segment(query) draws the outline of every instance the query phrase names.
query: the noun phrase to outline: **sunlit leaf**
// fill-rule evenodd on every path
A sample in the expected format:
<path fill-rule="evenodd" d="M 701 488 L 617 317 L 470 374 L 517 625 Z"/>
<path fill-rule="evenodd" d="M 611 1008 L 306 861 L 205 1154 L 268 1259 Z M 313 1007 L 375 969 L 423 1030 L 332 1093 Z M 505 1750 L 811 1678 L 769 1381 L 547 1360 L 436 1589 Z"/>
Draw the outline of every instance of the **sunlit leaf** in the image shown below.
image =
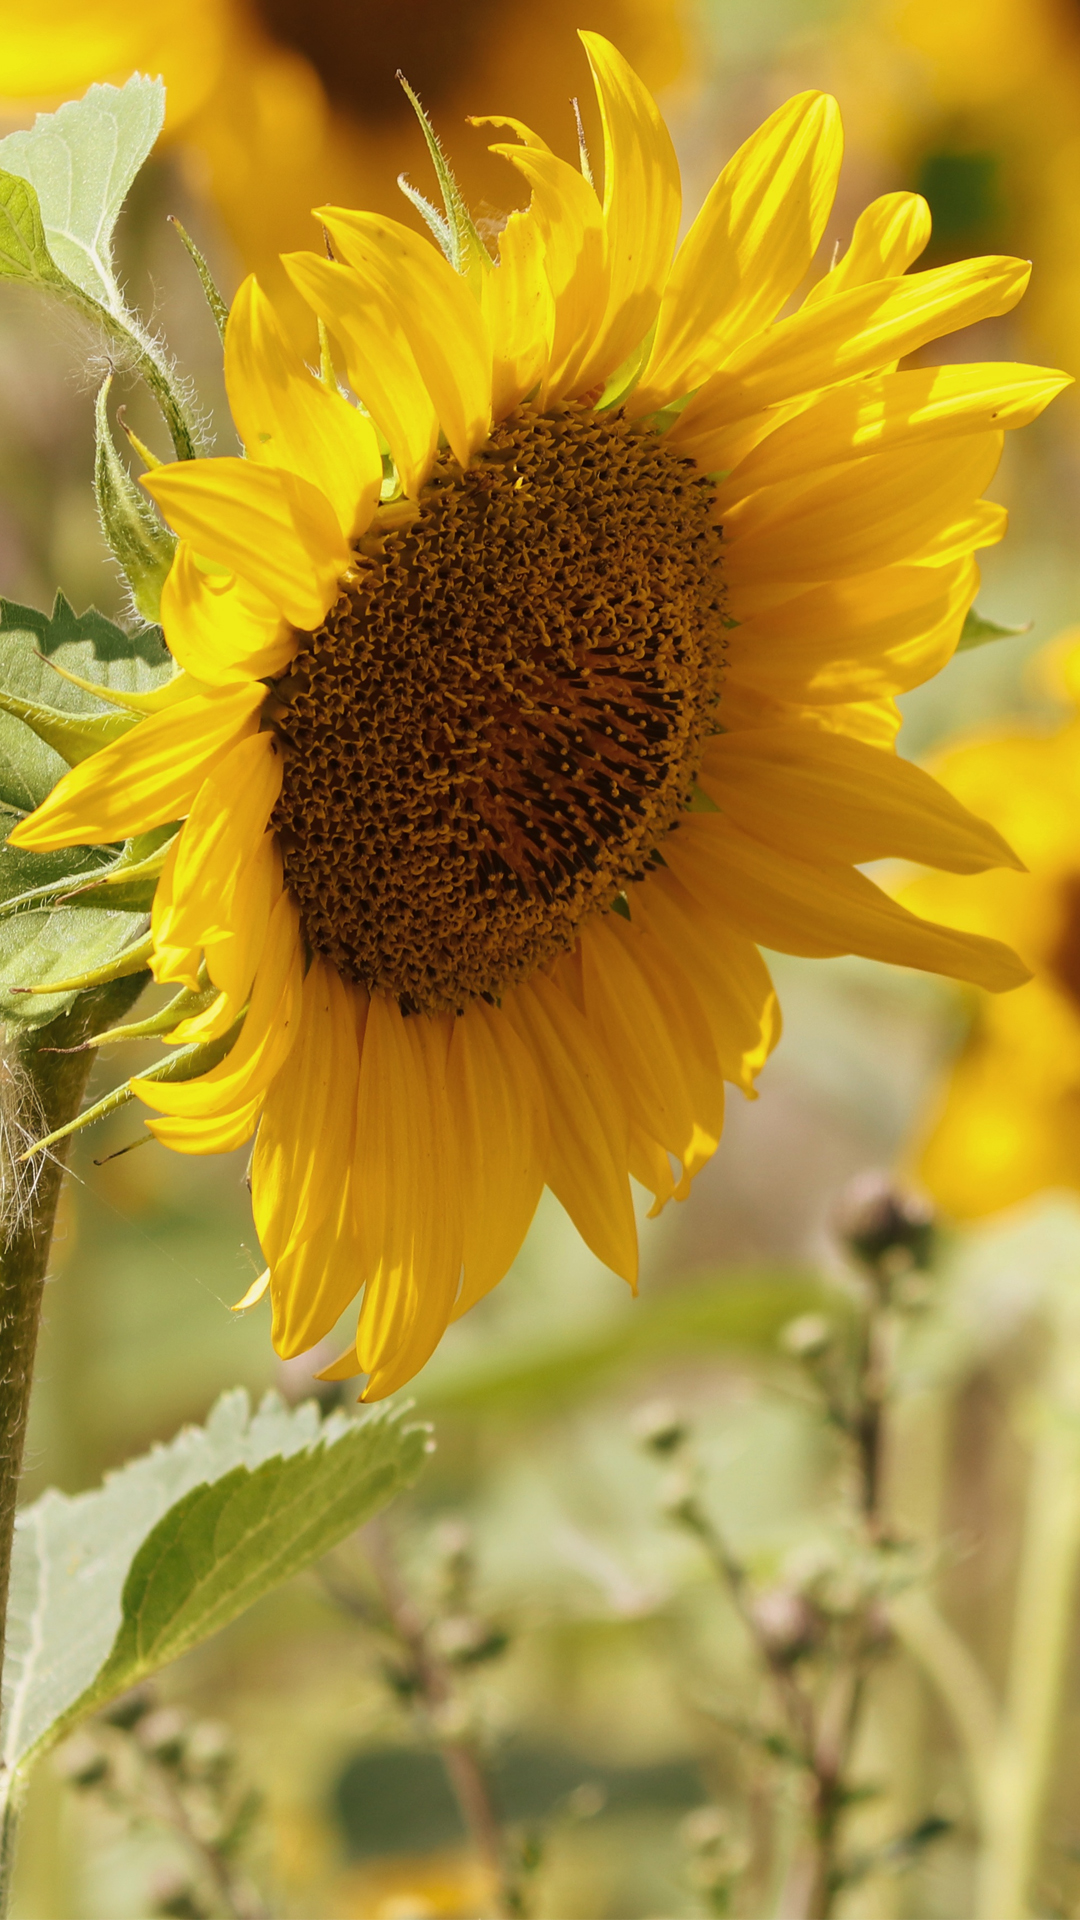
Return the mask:
<path fill-rule="evenodd" d="M 171 1443 L 125 1465 L 98 1489 L 72 1497 L 51 1491 L 19 1514 L 7 1626 L 2 1765 L 15 1775 L 81 1718 L 220 1629 L 262 1595 L 327 1551 L 413 1481 L 431 1444 L 425 1427 L 403 1420 L 402 1410 L 382 1406 L 356 1418 L 337 1411 L 323 1422 L 313 1401 L 291 1410 L 273 1393 L 252 1414 L 246 1393 L 236 1389 L 219 1399 L 204 1428 L 185 1428 Z"/>

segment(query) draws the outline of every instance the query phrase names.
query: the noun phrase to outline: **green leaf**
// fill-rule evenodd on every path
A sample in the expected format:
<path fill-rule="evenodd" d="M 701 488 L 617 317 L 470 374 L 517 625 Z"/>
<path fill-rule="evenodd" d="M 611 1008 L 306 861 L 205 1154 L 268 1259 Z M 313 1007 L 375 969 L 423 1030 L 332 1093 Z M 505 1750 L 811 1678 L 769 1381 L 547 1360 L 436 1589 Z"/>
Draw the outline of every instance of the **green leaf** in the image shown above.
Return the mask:
<path fill-rule="evenodd" d="M 291 1410 L 269 1393 L 253 1416 L 245 1392 L 236 1389 L 219 1399 L 204 1428 L 190 1428 L 107 1478 L 102 1488 L 73 1497 L 51 1491 L 18 1515 L 7 1628 L 2 1764 L 16 1776 L 82 1717 L 215 1633 L 264 1594 L 330 1549 L 414 1480 L 430 1447 L 427 1428 L 403 1421 L 405 1409 L 383 1406 L 353 1418 L 338 1411 L 322 1422 L 314 1401 Z"/>
<path fill-rule="evenodd" d="M 99 324 L 111 343 L 148 383 L 168 426 L 177 458 L 194 458 L 203 436 L 161 341 L 147 331 L 125 304 L 113 264 L 113 236 L 123 200 L 156 139 L 165 113 L 162 82 L 134 74 L 122 87 L 93 84 L 84 97 L 50 114 L 39 114 L 31 130 L 14 132 L 0 142 L 0 276 L 47 290 Z"/>
<path fill-rule="evenodd" d="M 972 607 L 966 615 L 960 638 L 957 645 L 957 651 L 969 650 L 999 639 L 1011 637 L 1021 637 L 1031 631 L 1034 623 L 1030 620 L 1019 626 L 1002 625 L 984 618 Z"/>
<path fill-rule="evenodd" d="M 117 867 L 116 849 L 88 848 L 41 854 L 8 848 L 5 840 L 16 820 L 41 802 L 67 769 L 65 757 L 89 727 L 107 736 L 116 729 L 117 710 L 53 670 L 52 662 L 96 684 L 118 692 L 149 692 L 172 676 L 173 664 L 156 628 L 127 633 L 93 610 L 78 617 L 60 594 L 51 615 L 0 600 L 0 815 L 0 892 L 0 1017 L 30 1028 L 46 1024 L 70 1007 L 75 993 L 42 996 L 11 993 L 10 989 L 66 980 L 106 965 L 141 935 L 152 894 L 152 881 L 133 865 L 125 878 L 125 890 L 111 882 L 106 893 L 85 894 L 51 911 L 51 898 L 99 881 Z M 53 717 L 53 745 L 43 739 L 17 714 L 21 702 L 28 717 L 44 709 Z M 8 901 L 14 911 L 2 915 Z"/>
<path fill-rule="evenodd" d="M 15 174 L 0 169 L 0 277 L 31 285 L 48 288 L 66 295 L 74 289 L 54 263 L 47 248 L 44 226 L 36 194 L 27 181 Z M 0 140 L 0 156 L 5 144 Z"/>
<path fill-rule="evenodd" d="M 33 186 L 37 199 L 43 246 L 53 268 L 93 300 L 124 321 L 129 317 L 116 280 L 112 254 L 113 235 L 120 210 L 136 175 L 157 140 L 164 119 L 165 90 L 161 81 L 135 74 L 120 88 L 107 84 L 93 84 L 81 100 L 69 102 L 53 113 L 38 115 L 31 130 L 13 132 L 0 141 L 0 168 Z M 24 214 L 22 231 L 29 237 L 29 224 Z"/>

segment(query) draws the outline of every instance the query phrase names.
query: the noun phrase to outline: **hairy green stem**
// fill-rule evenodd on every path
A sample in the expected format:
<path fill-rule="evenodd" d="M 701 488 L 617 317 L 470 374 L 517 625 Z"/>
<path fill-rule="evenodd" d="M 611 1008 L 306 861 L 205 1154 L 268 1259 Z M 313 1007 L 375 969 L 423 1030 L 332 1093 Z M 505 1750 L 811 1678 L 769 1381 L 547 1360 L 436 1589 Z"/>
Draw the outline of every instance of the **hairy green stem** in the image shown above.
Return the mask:
<path fill-rule="evenodd" d="M 986 1774 L 986 1810 L 975 1913 L 976 1920 L 1027 1920 L 1063 1699 L 1080 1559 L 1080 1325 L 1066 1307 L 1056 1327 L 1051 1375 L 1037 1414 L 1039 1425 L 1031 1456 L 1006 1695 L 999 1736 Z"/>
<path fill-rule="evenodd" d="M 23 1459 L 42 1297 L 64 1168 L 63 1151 L 36 1159 L 29 1174 L 18 1165 L 18 1153 L 40 1127 L 53 1132 L 77 1114 L 94 1054 L 69 1051 L 102 1025 L 123 1015 L 141 992 L 147 975 L 126 978 L 81 996 L 68 1013 L 44 1027 L 17 1037 L 0 1066 L 0 1152 L 3 1200 L 9 1216 L 0 1223 L 4 1241 L 0 1253 L 0 1679 L 3 1671 L 4 1633 L 16 1509 Z M 0 1855 L 0 1912 L 2 1916 L 10 1883 L 15 1801 L 0 1780 L 0 1801 L 4 1808 Z"/>

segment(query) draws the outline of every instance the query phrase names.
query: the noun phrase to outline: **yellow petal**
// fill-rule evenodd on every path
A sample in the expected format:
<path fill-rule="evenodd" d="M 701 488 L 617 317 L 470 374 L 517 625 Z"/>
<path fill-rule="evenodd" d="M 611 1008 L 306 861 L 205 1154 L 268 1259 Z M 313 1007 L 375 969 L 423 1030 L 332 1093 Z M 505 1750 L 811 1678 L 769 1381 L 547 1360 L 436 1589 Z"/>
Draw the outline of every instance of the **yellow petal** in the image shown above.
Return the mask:
<path fill-rule="evenodd" d="M 151 922 L 156 947 L 206 947 L 234 936 L 237 889 L 259 848 L 281 789 L 283 762 L 275 736 L 264 731 L 239 742 L 213 768 L 199 790 L 170 857 L 168 883 L 157 888 Z"/>
<path fill-rule="evenodd" d="M 448 1017 L 403 1016 L 394 1000 L 376 992 L 369 1010 L 361 1063 L 356 1146 L 355 1204 L 366 1284 L 357 1337 L 357 1355 L 369 1379 L 364 1399 L 381 1397 L 409 1379 L 429 1357 L 450 1319 L 460 1280 L 463 1241 L 458 1153 L 450 1122 L 446 1088 L 446 1060 L 452 1024 Z"/>
<path fill-rule="evenodd" d="M 706 1016 L 723 1076 L 752 1097 L 754 1078 L 781 1035 L 779 1007 L 768 970 L 753 942 L 702 910 L 694 898 L 669 871 L 658 869 L 646 881 L 630 887 L 631 924 L 650 929 L 676 978 L 685 977 Z"/>
<path fill-rule="evenodd" d="M 1008 510 L 998 503 L 977 499 L 969 508 L 956 510 L 927 542 L 909 557 L 915 562 L 936 565 L 949 565 L 979 550 L 1001 541 L 1008 529 Z"/>
<path fill-rule="evenodd" d="M 724 814 L 749 833 L 797 856 L 860 864 L 886 857 L 898 857 L 962 873 L 975 873 L 997 865 L 1022 869 L 1022 864 L 993 826 L 971 813 L 926 772 L 911 763 L 842 735 L 800 728 L 766 728 L 714 737 L 707 746 L 699 781 Z"/>
<path fill-rule="evenodd" d="M 430 241 L 384 215 L 324 207 L 318 211 L 336 247 L 355 271 L 358 281 L 386 303 L 403 330 L 454 455 L 464 467 L 490 432 L 492 395 L 492 348 L 480 306 L 467 284 Z"/>
<path fill-rule="evenodd" d="M 618 51 L 598 33 L 581 32 L 600 106 L 604 140 L 604 189 L 603 212 L 607 277 L 607 305 L 600 329 L 579 375 L 584 388 L 609 377 L 646 336 L 656 318 L 678 231 L 681 203 L 679 169 L 671 139 L 651 95 Z"/>
<path fill-rule="evenodd" d="M 162 1144 L 174 1151 L 196 1155 L 233 1152 L 251 1137 L 257 1126 L 263 1098 L 258 1096 L 234 1110 L 213 1118 L 174 1118 L 152 1119 L 145 1122 L 150 1133 Z M 240 1305 L 253 1304 L 246 1295 Z"/>
<path fill-rule="evenodd" d="M 547 1182 L 594 1253 L 633 1286 L 637 1276 L 637 1237 L 627 1172 L 628 1121 L 586 1021 L 563 991 L 539 972 L 525 984 L 508 992 L 501 1007 L 527 1048 L 544 1092 L 550 1128 Z"/>
<path fill-rule="evenodd" d="M 456 1319 L 501 1280 L 519 1251 L 542 1192 L 547 1151 L 547 1117 L 540 1086 L 527 1051 L 502 1013 L 476 1000 L 454 1022 L 447 1068 L 451 1123 L 459 1149 L 462 1186 L 464 1273 L 462 1290 L 452 1313 Z"/>
<path fill-rule="evenodd" d="M 272 1339 L 275 1350 L 284 1359 L 306 1351 L 328 1335 L 362 1284 L 361 1256 L 353 1203 L 353 1168 L 338 1139 L 330 1138 L 324 1144 L 324 1154 L 337 1175 L 337 1188 L 332 1209 L 306 1238 L 296 1243 L 272 1268 L 270 1285 L 273 1308 Z M 359 1363 L 351 1353 L 348 1373 L 360 1371 Z"/>
<path fill-rule="evenodd" d="M 58 784 L 39 808 L 11 833 L 8 844 L 39 850 L 86 844 L 99 844 L 148 831 L 186 814 L 209 769 L 239 741 L 255 731 L 266 689 L 251 684 L 205 697 L 196 697 L 139 722 L 126 736 L 73 768 Z"/>
<path fill-rule="evenodd" d="M 807 308 L 845 292 L 853 287 L 904 273 L 926 248 L 931 234 L 930 208 L 922 195 L 904 191 L 881 195 L 858 216 L 849 246 L 840 260 L 811 290 L 802 305 Z"/>
<path fill-rule="evenodd" d="M 987 363 L 895 372 L 830 391 L 759 443 L 717 490 L 717 510 L 721 513 L 761 487 L 814 472 L 876 452 L 883 452 L 959 435 L 1016 428 L 1029 424 L 1071 380 L 1070 375 L 1012 363 Z"/>
<path fill-rule="evenodd" d="M 867 372 L 880 370 L 940 336 L 1010 310 L 1022 296 L 1030 276 L 1030 263 L 991 255 L 920 273 L 851 288 L 834 299 L 803 309 L 748 340 L 698 392 L 668 431 L 672 445 L 694 456 L 707 471 L 719 464 L 710 455 L 710 443 L 719 431 L 766 408 Z"/>
<path fill-rule="evenodd" d="M 719 176 L 680 249 L 664 294 L 652 355 L 631 405 L 635 414 L 656 408 L 700 385 L 735 349 L 767 327 L 806 274 L 831 210 L 842 154 L 842 131 L 836 102 L 820 92 L 805 92 L 784 104 L 745 142 Z"/>
<path fill-rule="evenodd" d="M 292 625 L 307 631 L 318 626 L 337 594 L 339 580 L 352 558 L 326 494 L 297 474 L 231 457 L 187 461 L 157 468 L 141 478 L 172 527 L 206 557 L 239 574 L 268 597 Z"/>
<path fill-rule="evenodd" d="M 728 635 L 726 701 L 733 682 L 752 687 L 779 700 L 835 702 L 906 691 L 937 672 L 955 649 L 965 615 L 977 591 L 978 570 L 967 555 L 942 566 L 897 566 L 817 586 L 749 616 Z"/>
<path fill-rule="evenodd" d="M 322 957 L 316 955 L 304 981 L 297 1041 L 267 1094 L 252 1167 L 252 1201 L 255 1224 L 265 1256 L 274 1270 L 287 1253 L 316 1230 L 335 1206 L 341 1191 L 342 1167 L 351 1166 L 355 1134 L 359 1057 L 356 993 Z"/>
<path fill-rule="evenodd" d="M 302 956 L 298 915 L 289 893 L 282 893 L 271 915 L 264 956 L 255 978 L 249 1010 L 237 1042 L 224 1060 L 194 1081 L 169 1083 L 133 1078 L 129 1084 L 138 1098 L 167 1114 L 180 1118 L 215 1120 L 240 1108 L 265 1092 L 287 1058 L 296 1038 L 302 986 Z"/>
<path fill-rule="evenodd" d="M 235 1019 L 246 1003 L 265 945 L 271 915 L 282 892 L 282 860 L 276 832 L 270 831 L 263 836 L 238 880 L 232 915 L 234 930 L 232 938 L 214 943 L 206 953 L 207 970 L 214 985 L 222 991 Z"/>
<path fill-rule="evenodd" d="M 1030 975 L 1008 947 L 923 920 L 906 911 L 857 870 L 832 862 L 803 860 L 750 837 L 726 817 L 690 816 L 665 843 L 665 859 L 689 891 L 754 940 L 777 951 L 819 957 L 848 953 L 943 974 L 1000 992 L 1020 984 Z"/>
<path fill-rule="evenodd" d="M 225 377 L 232 415 L 250 459 L 299 474 L 324 493 L 334 509 L 346 541 L 365 531 L 378 502 L 383 476 L 377 437 L 370 419 L 311 374 L 301 362 L 253 274 L 242 283 L 230 311 L 225 340 Z"/>
<path fill-rule="evenodd" d="M 501 420 L 539 383 L 547 367 L 551 352 L 554 324 L 554 303 L 545 268 L 545 248 L 538 222 L 528 210 L 513 210 L 499 236 L 497 265 L 480 282 L 480 299 L 493 347 L 493 418 Z"/>
<path fill-rule="evenodd" d="M 612 1079 L 635 1126 L 681 1160 L 687 1173 L 696 1173 L 719 1144 L 724 1114 L 723 1077 L 708 1024 L 692 987 L 647 953 L 651 943 L 647 932 L 611 915 L 593 917 L 581 938 L 586 1013 Z"/>
<path fill-rule="evenodd" d="M 1003 440 L 999 433 L 984 433 L 931 445 L 866 456 L 814 478 L 796 480 L 764 488 L 728 512 L 723 525 L 729 544 L 724 567 L 738 618 L 738 590 L 741 584 L 825 581 L 862 573 L 913 558 L 978 497 L 995 472 Z"/>
<path fill-rule="evenodd" d="M 209 573 L 199 566 L 189 542 L 179 541 L 161 596 L 161 619 L 167 643 L 178 664 L 197 681 L 211 686 L 266 677 L 284 671 L 296 650 L 295 633 L 273 602 L 237 574 Z"/>
<path fill-rule="evenodd" d="M 404 491 L 415 498 L 429 473 L 438 442 L 438 418 L 404 328 L 381 292 L 362 281 L 349 267 L 311 253 L 284 255 L 284 264 L 296 288 L 341 343 L 350 382 L 387 441 Z"/>
<path fill-rule="evenodd" d="M 549 366 L 541 390 L 542 402 L 581 390 L 580 372 L 595 335 L 599 316 L 606 312 L 608 283 L 603 215 L 594 190 L 578 171 L 547 150 L 498 144 L 490 150 L 508 159 L 528 180 L 533 192 L 527 217 L 537 223 L 543 239 L 545 270 L 555 311 Z"/>

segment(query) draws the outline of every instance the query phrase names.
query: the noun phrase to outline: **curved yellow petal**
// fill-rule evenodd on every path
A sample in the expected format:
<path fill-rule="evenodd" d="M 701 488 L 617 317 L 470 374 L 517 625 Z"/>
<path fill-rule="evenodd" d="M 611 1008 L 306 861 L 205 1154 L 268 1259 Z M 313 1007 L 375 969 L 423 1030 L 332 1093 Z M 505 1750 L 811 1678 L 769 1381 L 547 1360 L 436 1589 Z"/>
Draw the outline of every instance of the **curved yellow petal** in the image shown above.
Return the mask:
<path fill-rule="evenodd" d="M 327 496 L 298 474 L 232 457 L 220 457 L 163 465 L 141 479 L 175 531 L 209 559 L 238 574 L 268 597 L 294 626 L 307 630 L 317 627 L 337 595 L 338 581 L 351 562 L 351 554 Z"/>
<path fill-rule="evenodd" d="M 8 843 L 36 850 L 103 843 L 144 832 L 185 815 L 210 767 L 235 744 L 258 728 L 258 712 L 266 696 L 264 687 L 250 684 L 206 696 L 198 696 L 141 721 L 123 738 L 76 766 L 61 780 L 38 809 L 12 831 Z"/>
<path fill-rule="evenodd" d="M 542 1193 L 547 1155 L 547 1116 L 539 1083 L 527 1051 L 502 1013 L 474 1000 L 454 1022 L 448 1058 L 447 1080 L 451 1125 L 458 1144 L 462 1191 L 464 1279 L 453 1313 L 456 1319 L 502 1279 L 519 1250 Z"/>
<path fill-rule="evenodd" d="M 252 1166 L 252 1206 L 260 1243 L 272 1269 L 335 1210 L 340 1195 L 343 1169 L 352 1166 L 360 1056 L 355 992 L 321 956 L 315 957 L 304 980 L 296 1044 L 267 1093 Z"/>
<path fill-rule="evenodd" d="M 592 344 L 599 317 L 606 311 L 608 282 L 603 214 L 593 188 L 576 169 L 546 150 L 498 143 L 490 150 L 508 159 L 527 179 L 533 192 L 526 218 L 536 222 L 543 239 L 545 270 L 555 313 L 549 363 L 541 388 L 541 403 L 581 390 L 580 371 Z"/>
<path fill-rule="evenodd" d="M 545 268 L 545 248 L 539 224 L 529 210 L 513 210 L 499 236 L 497 264 L 480 281 L 479 296 L 493 346 L 492 409 L 495 421 L 502 419 L 541 381 L 550 360 L 554 329 L 554 303 Z"/>
<path fill-rule="evenodd" d="M 588 57 L 602 117 L 604 145 L 604 186 L 603 213 L 607 283 L 606 311 L 579 376 L 584 388 L 609 377 L 645 337 L 655 321 L 678 233 L 681 204 L 679 168 L 671 138 L 650 93 L 612 44 L 596 32 L 579 33 Z"/>
<path fill-rule="evenodd" d="M 842 130 L 835 100 L 812 90 L 787 101 L 747 140 L 720 174 L 680 249 L 665 290 L 651 356 L 630 405 L 634 413 L 650 411 L 701 385 L 740 345 L 767 327 L 806 274 L 831 210 L 842 154 Z"/>
<path fill-rule="evenodd" d="M 200 787 L 170 856 L 168 882 L 157 889 L 150 924 L 156 947 L 208 947 L 234 936 L 238 886 L 257 853 L 281 789 L 283 760 L 275 735 L 261 732 L 242 740 L 220 759 Z"/>
<path fill-rule="evenodd" d="M 326 207 L 318 211 L 334 243 L 361 283 L 386 302 L 405 334 L 454 456 L 464 467 L 490 432 L 492 412 L 492 350 L 481 308 L 467 284 L 430 241 L 384 215 Z"/>
<path fill-rule="evenodd" d="M 231 308 L 225 337 L 225 378 L 232 416 L 251 460 L 298 474 L 322 491 L 333 506 L 346 541 L 365 531 L 378 502 L 383 474 L 377 437 L 370 419 L 311 374 L 302 363 L 253 274 L 242 283 Z"/>
<path fill-rule="evenodd" d="M 310 1349 L 329 1334 L 362 1285 L 361 1253 L 353 1206 L 353 1167 L 336 1139 L 325 1143 L 325 1156 L 338 1176 L 333 1207 L 308 1236 L 295 1244 L 271 1268 L 270 1285 L 273 1309 L 272 1340 L 276 1353 L 287 1359 Z M 345 1376 L 362 1370 L 352 1354 Z"/>
<path fill-rule="evenodd" d="M 232 1152 L 244 1144 L 257 1127 L 263 1099 L 259 1095 L 234 1110 L 215 1118 L 171 1118 L 151 1119 L 144 1122 L 148 1130 L 161 1144 L 175 1151 L 197 1155 Z M 245 1297 L 243 1304 L 253 1304 Z"/>
<path fill-rule="evenodd" d="M 449 1322 L 460 1282 L 463 1239 L 458 1147 L 451 1128 L 446 1086 L 447 1055 L 452 1022 L 449 1017 L 403 1016 L 394 1000 L 376 992 L 369 1008 L 361 1061 L 353 1200 L 363 1257 L 365 1292 L 357 1333 L 357 1357 L 370 1378 L 363 1398 L 380 1398 L 410 1378 L 429 1357 Z"/>
<path fill-rule="evenodd" d="M 741 584 L 827 581 L 914 559 L 980 495 L 998 467 L 1003 435 L 989 432 L 948 441 L 862 457 L 809 480 L 799 479 L 764 488 L 726 514 L 723 526 L 729 541 L 724 565 L 735 615 L 739 615 L 738 595 Z"/>
<path fill-rule="evenodd" d="M 290 894 L 282 893 L 271 915 L 264 954 L 255 978 L 249 1010 L 235 1045 L 222 1061 L 194 1081 L 169 1083 L 133 1078 L 129 1083 L 133 1092 L 147 1104 L 177 1118 L 217 1120 L 265 1093 L 296 1040 L 303 974 L 299 919 Z"/>
<path fill-rule="evenodd" d="M 264 835 L 238 879 L 233 907 L 233 933 L 231 938 L 215 942 L 206 952 L 207 971 L 213 984 L 219 988 L 235 1019 L 246 1003 L 264 950 L 271 916 L 282 892 L 282 860 L 276 832 L 271 830 Z"/>
<path fill-rule="evenodd" d="M 506 994 L 501 1009 L 527 1048 L 543 1090 L 550 1124 L 547 1182 L 594 1253 L 634 1287 L 637 1274 L 637 1236 L 627 1173 L 628 1121 L 585 1019 L 567 995 L 541 972 Z"/>
<path fill-rule="evenodd" d="M 831 300 L 803 309 L 748 340 L 700 390 L 669 429 L 670 444 L 695 457 L 707 471 L 721 464 L 713 455 L 713 441 L 731 424 L 773 406 L 867 372 L 880 370 L 933 340 L 982 319 L 1009 312 L 1022 296 L 1030 276 L 1030 263 L 1006 257 L 991 256 L 853 288 Z"/>
<path fill-rule="evenodd" d="M 613 915 L 595 917 L 584 930 L 581 941 L 586 1014 L 609 1072 L 634 1126 L 677 1157 L 689 1176 L 700 1169 L 720 1142 L 724 1112 L 723 1078 L 708 1023 L 689 982 L 677 978 L 674 968 L 648 964 L 649 935 Z"/>
<path fill-rule="evenodd" d="M 388 443 L 404 492 L 415 498 L 428 475 L 438 444 L 438 416 L 403 326 L 381 290 L 362 281 L 348 266 L 305 252 L 284 256 L 284 265 L 299 292 L 336 337 L 344 353 L 349 380 Z"/>
<path fill-rule="evenodd" d="M 161 594 L 161 620 L 167 643 L 182 670 L 204 685 L 227 685 L 283 672 L 296 650 L 296 634 L 271 600 L 235 573 L 209 573 L 199 565 L 189 541 L 180 540 Z"/>
<path fill-rule="evenodd" d="M 749 686 L 782 701 L 830 703 L 905 692 L 937 672 L 953 652 L 978 585 L 978 568 L 968 554 L 941 565 L 899 565 L 818 585 L 750 615 L 727 636 L 725 703 L 734 684 Z"/>
<path fill-rule="evenodd" d="M 665 859 L 690 892 L 755 941 L 778 951 L 817 957 L 850 953 L 967 980 L 997 993 L 1020 984 L 1030 976 L 1021 961 L 1005 945 L 920 919 L 900 906 L 857 870 L 832 861 L 801 859 L 758 841 L 723 816 L 692 816 L 665 842 Z"/>
<path fill-rule="evenodd" d="M 699 782 L 724 814 L 749 833 L 797 856 L 858 864 L 895 856 L 960 873 L 975 873 L 997 865 L 1022 869 L 1023 864 L 993 826 L 969 811 L 927 773 L 910 762 L 843 735 L 804 728 L 777 727 L 716 736 L 707 745 Z"/>
<path fill-rule="evenodd" d="M 671 871 L 659 869 L 629 889 L 631 924 L 651 930 L 672 971 L 687 978 L 706 1016 L 723 1076 L 752 1098 L 754 1080 L 780 1036 L 779 1008 L 767 967 L 753 941 L 705 911 Z"/>
<path fill-rule="evenodd" d="M 878 197 L 858 216 L 848 248 L 837 264 L 812 288 L 803 303 L 804 309 L 848 291 L 851 287 L 903 274 L 925 249 L 931 234 L 931 212 L 925 199 L 919 194 L 901 190 Z"/>
<path fill-rule="evenodd" d="M 719 514 L 761 487 L 816 472 L 876 452 L 884 452 L 960 435 L 1024 427 L 1073 379 L 1068 374 L 1012 363 L 975 363 L 890 373 L 829 391 L 761 441 L 719 487 L 716 502 Z"/>

